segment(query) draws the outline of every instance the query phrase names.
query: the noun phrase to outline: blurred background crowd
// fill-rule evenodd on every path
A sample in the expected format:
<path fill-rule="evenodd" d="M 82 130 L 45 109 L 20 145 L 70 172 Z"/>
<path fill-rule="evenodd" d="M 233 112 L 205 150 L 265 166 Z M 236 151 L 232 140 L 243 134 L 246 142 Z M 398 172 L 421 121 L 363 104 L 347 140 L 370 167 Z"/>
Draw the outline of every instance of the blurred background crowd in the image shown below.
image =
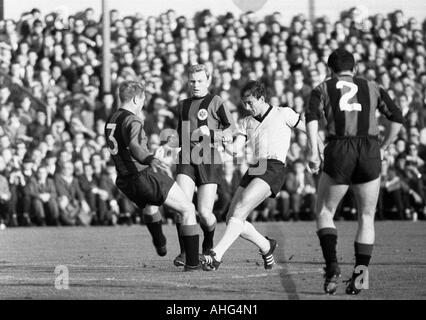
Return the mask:
<path fill-rule="evenodd" d="M 123 17 L 118 10 L 111 10 L 111 61 L 112 91 L 102 91 L 102 21 L 90 8 L 70 16 L 54 12 L 45 14 L 36 9 L 23 13 L 18 21 L 0 20 L 0 223 L 9 226 L 52 225 L 107 225 L 140 223 L 141 212 L 117 190 L 114 184 L 116 174 L 103 134 L 105 120 L 117 106 L 116 88 L 124 80 L 141 80 L 146 86 L 145 130 L 149 137 L 149 147 L 152 152 L 168 156 L 171 152 L 160 138 L 164 129 L 177 129 L 177 102 L 187 97 L 186 70 L 189 65 L 204 63 L 211 72 L 211 91 L 225 99 L 237 123 L 245 116 L 239 97 L 239 90 L 247 80 L 261 80 L 267 89 L 269 103 L 275 106 L 288 105 L 302 114 L 311 90 L 328 76 L 326 62 L 331 51 L 341 46 L 353 52 L 358 62 L 357 73 L 382 85 L 402 110 L 405 122 L 396 142 L 389 148 L 382 165 L 382 184 L 376 219 L 425 219 L 426 103 L 425 22 L 406 17 L 401 10 L 360 19 L 356 7 L 343 13 L 337 22 L 321 16 L 312 22 L 302 15 L 295 16 L 290 23 L 285 24 L 279 11 L 261 18 L 251 11 L 237 16 L 230 13 L 217 17 L 208 10 L 199 12 L 193 17 L 178 16 L 173 9 L 154 17 L 137 14 Z M 286 181 L 278 198 L 265 201 L 249 216 L 252 221 L 313 220 L 317 178 L 306 171 L 307 139 L 305 133 L 294 133 L 288 156 Z M 225 159 L 223 181 L 219 188 L 214 211 L 219 221 L 223 220 L 246 165 Z M 350 191 L 341 204 L 336 219 L 355 220 L 356 206 Z M 174 215 L 164 210 L 165 221 L 172 222 Z M 381 130 L 386 130 L 386 123 L 380 116 Z"/>

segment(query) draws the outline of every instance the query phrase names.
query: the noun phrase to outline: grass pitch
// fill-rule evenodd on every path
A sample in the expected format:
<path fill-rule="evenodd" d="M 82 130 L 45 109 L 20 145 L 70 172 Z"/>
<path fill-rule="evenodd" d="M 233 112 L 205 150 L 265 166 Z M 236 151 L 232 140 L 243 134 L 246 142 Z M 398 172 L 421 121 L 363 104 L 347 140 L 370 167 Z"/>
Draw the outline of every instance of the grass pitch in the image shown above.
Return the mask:
<path fill-rule="evenodd" d="M 168 254 L 164 257 L 157 257 L 146 226 L 95 227 L 85 228 L 9 228 L 0 232 L 0 299 L 98 299 L 231 300 L 235 299 L 248 300 L 379 299 L 426 299 L 426 222 L 405 222 L 387 221 L 376 223 L 376 242 L 369 272 L 369 289 L 356 296 L 347 296 L 344 292 L 345 287 L 342 282 L 335 297 L 323 295 L 323 258 L 316 235 L 314 222 L 292 222 L 258 223 L 254 225 L 260 232 L 277 240 L 279 246 L 275 254 L 277 264 L 273 270 L 264 271 L 263 262 L 254 245 L 239 238 L 227 253 L 219 270 L 212 272 L 184 272 L 171 263 L 178 252 L 176 229 L 173 225 L 163 225 L 168 241 Z M 354 263 L 353 243 L 356 230 L 356 222 L 338 222 L 338 257 L 342 271 L 342 281 L 350 277 Z M 55 289 L 55 268 L 60 265 L 67 266 L 69 274 L 69 289 Z M 224 233 L 225 224 L 218 224 L 215 241 Z"/>

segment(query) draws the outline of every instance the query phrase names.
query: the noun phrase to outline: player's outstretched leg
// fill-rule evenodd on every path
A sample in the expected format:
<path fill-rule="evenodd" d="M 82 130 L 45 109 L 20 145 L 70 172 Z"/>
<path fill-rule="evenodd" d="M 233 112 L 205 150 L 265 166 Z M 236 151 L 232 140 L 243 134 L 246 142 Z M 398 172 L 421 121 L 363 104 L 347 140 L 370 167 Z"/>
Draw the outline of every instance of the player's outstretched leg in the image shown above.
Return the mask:
<path fill-rule="evenodd" d="M 144 208 L 143 213 L 143 218 L 146 225 L 152 237 L 154 246 L 155 246 L 157 254 L 160 256 L 165 256 L 167 253 L 166 243 L 166 239 L 163 233 L 162 228 L 162 217 L 159 210 L 158 206 L 149 205 Z"/>
<path fill-rule="evenodd" d="M 213 242 L 215 230 L 217 222 L 215 215 L 213 213 L 213 208 L 215 200 L 217 189 L 217 184 L 205 184 L 200 186 L 199 186 L 197 194 L 198 196 L 198 211 L 200 218 L 200 226 L 203 232 L 204 238 L 202 244 L 202 253 L 207 254 L 213 247 Z"/>
<path fill-rule="evenodd" d="M 245 229 L 245 224 L 248 214 L 271 194 L 270 186 L 266 182 L 257 178 L 252 180 L 246 188 L 239 187 L 235 194 L 229 209 L 227 217 L 227 226 L 224 234 L 216 246 L 212 249 L 208 255 L 204 255 L 204 259 L 202 259 L 202 263 L 205 270 L 216 270 L 219 266 L 224 254 L 238 237 L 242 234 Z M 248 225 L 245 236 L 247 237 L 259 247 L 262 253 L 262 257 L 269 257 L 271 256 L 275 247 L 270 241 L 258 233 L 252 233 L 249 225 Z M 271 259 L 267 258 L 268 264 L 272 263 Z"/>
<path fill-rule="evenodd" d="M 325 293 L 330 294 L 335 294 L 337 290 L 338 280 L 340 276 L 340 269 L 338 265 L 336 249 L 337 243 L 337 230 L 333 221 L 334 214 L 339 203 L 347 191 L 349 186 L 336 184 L 330 176 L 323 172 L 320 179 L 318 190 L 318 198 L 316 208 L 317 233 L 325 262 L 326 263 L 324 288 Z"/>
<path fill-rule="evenodd" d="M 181 235 L 185 252 L 185 271 L 190 271 L 200 269 L 199 260 L 199 235 L 194 205 L 187 199 L 184 193 L 177 183 L 174 183 L 168 194 L 167 198 L 164 204 L 169 207 L 179 212 L 182 216 L 182 224 L 180 227 L 179 232 Z"/>
<path fill-rule="evenodd" d="M 374 220 L 375 213 L 380 187 L 380 178 L 363 184 L 357 184 L 353 186 L 353 189 L 359 212 L 358 219 L 358 229 L 354 243 L 355 255 L 355 264 L 353 273 L 348 283 L 346 290 L 346 294 L 359 294 L 363 288 L 368 288 L 368 268 L 372 253 L 375 239 Z"/>
<path fill-rule="evenodd" d="M 259 254 L 261 255 L 264 262 L 264 268 L 268 270 L 268 269 L 272 269 L 273 265 L 275 264 L 275 260 L 273 254 L 278 245 L 276 240 L 266 237 L 259 233 L 251 223 L 245 220 L 243 230 L 240 236 L 256 245 L 259 249 Z"/>

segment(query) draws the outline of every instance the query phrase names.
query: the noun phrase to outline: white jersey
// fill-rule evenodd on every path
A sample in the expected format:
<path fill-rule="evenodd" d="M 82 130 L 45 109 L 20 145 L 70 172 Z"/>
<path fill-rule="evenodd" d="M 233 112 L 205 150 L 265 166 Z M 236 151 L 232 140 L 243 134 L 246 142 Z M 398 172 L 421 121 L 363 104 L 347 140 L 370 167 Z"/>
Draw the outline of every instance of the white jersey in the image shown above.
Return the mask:
<path fill-rule="evenodd" d="M 250 116 L 243 119 L 239 129 L 239 134 L 244 135 L 246 138 L 248 146 L 253 152 L 251 162 L 255 163 L 260 159 L 275 159 L 285 163 L 288 150 L 290 146 L 291 134 L 292 129 L 297 126 L 302 116 L 289 107 L 275 107 L 271 106 L 262 118 Z"/>

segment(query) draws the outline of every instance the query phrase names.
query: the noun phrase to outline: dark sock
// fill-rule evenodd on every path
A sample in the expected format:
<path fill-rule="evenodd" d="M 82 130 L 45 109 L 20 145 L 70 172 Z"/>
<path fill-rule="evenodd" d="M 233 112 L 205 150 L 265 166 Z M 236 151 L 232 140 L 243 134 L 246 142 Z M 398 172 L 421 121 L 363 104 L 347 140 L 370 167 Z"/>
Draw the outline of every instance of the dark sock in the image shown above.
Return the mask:
<path fill-rule="evenodd" d="M 178 234 L 178 238 L 180 249 L 180 253 L 185 253 L 185 247 L 184 245 L 182 236 L 180 232 L 181 225 L 182 224 L 177 222 L 176 225 L 177 232 Z"/>
<path fill-rule="evenodd" d="M 372 244 L 366 244 L 355 242 L 354 241 L 355 255 L 355 268 L 358 266 L 363 266 L 368 267 L 371 257 L 374 245 Z"/>
<path fill-rule="evenodd" d="M 319 238 L 323 254 L 326 264 L 326 270 L 334 270 L 338 269 L 338 265 L 336 253 L 337 239 L 337 230 L 334 228 L 324 228 L 317 231 L 317 234 Z"/>
<path fill-rule="evenodd" d="M 200 223 L 200 226 L 203 232 L 204 236 L 202 247 L 203 252 L 204 252 L 213 248 L 213 242 L 216 225 L 216 222 L 213 226 L 209 227 L 206 226 Z"/>
<path fill-rule="evenodd" d="M 159 212 L 158 212 L 153 215 L 143 215 L 144 221 L 153 239 L 154 246 L 159 247 L 166 245 L 166 239 L 162 231 L 162 221 L 161 216 Z"/>
<path fill-rule="evenodd" d="M 197 225 L 181 225 L 180 228 L 180 233 L 182 237 L 184 248 L 186 255 L 186 266 L 199 266 L 199 237 Z"/>

